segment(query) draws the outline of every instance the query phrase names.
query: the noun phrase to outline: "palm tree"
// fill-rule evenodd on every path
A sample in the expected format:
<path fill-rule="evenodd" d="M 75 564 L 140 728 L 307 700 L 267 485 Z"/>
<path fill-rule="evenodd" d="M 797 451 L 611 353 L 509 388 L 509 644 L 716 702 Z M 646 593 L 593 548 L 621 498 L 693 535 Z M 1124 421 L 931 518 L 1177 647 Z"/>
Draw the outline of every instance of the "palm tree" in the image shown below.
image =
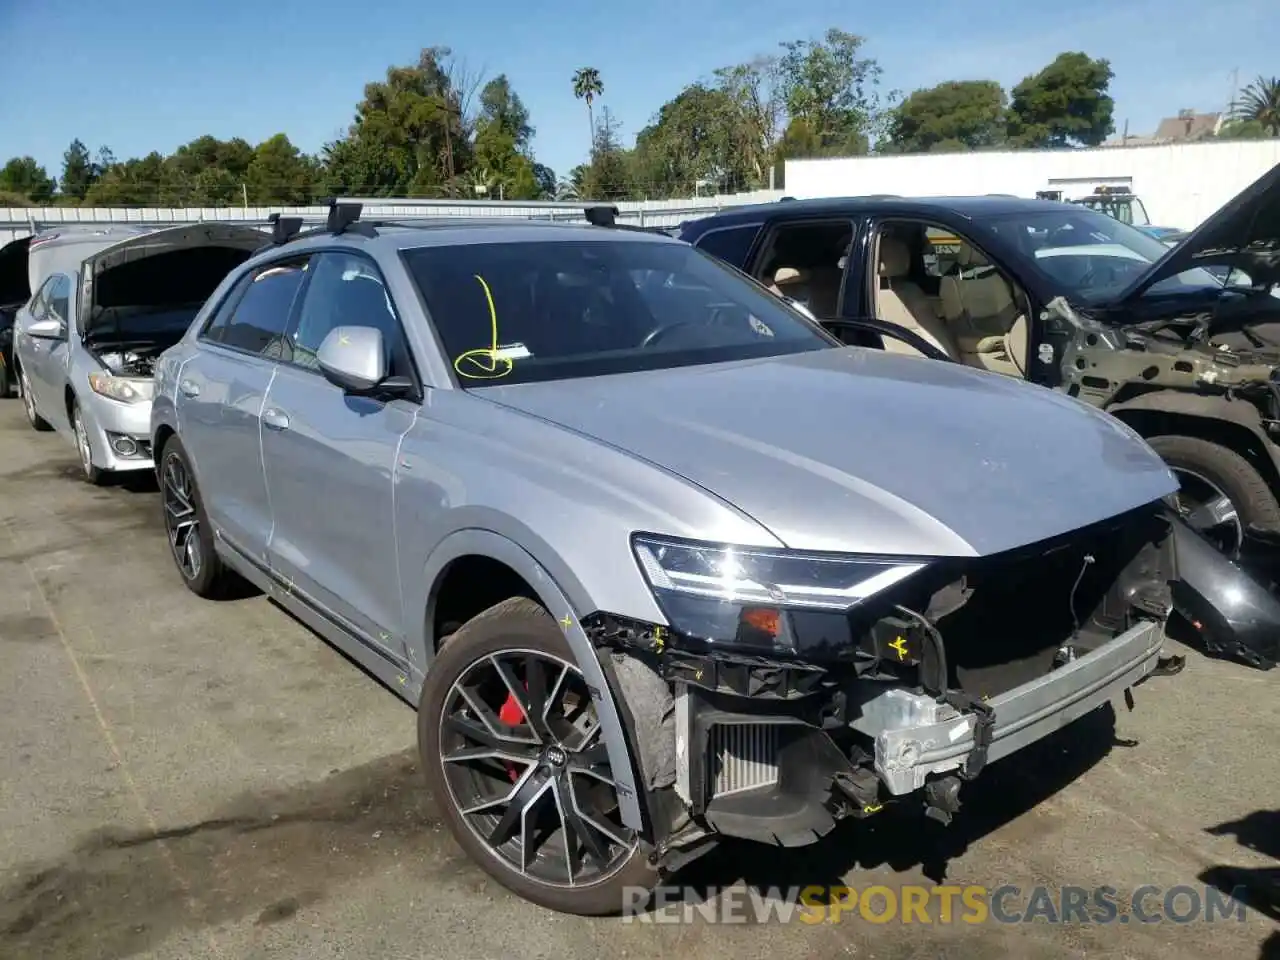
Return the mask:
<path fill-rule="evenodd" d="M 602 95 L 603 91 L 602 83 L 598 69 L 591 67 L 584 67 L 575 71 L 572 78 L 573 91 L 576 99 L 585 100 L 588 111 L 590 131 L 590 143 L 591 155 L 594 156 L 595 144 L 595 130 L 592 106 L 595 98 Z"/>
<path fill-rule="evenodd" d="M 1280 136 L 1280 77 L 1265 78 L 1260 75 L 1253 83 L 1244 88 L 1239 99 L 1232 109 L 1232 119 L 1257 122 L 1273 136 Z"/>

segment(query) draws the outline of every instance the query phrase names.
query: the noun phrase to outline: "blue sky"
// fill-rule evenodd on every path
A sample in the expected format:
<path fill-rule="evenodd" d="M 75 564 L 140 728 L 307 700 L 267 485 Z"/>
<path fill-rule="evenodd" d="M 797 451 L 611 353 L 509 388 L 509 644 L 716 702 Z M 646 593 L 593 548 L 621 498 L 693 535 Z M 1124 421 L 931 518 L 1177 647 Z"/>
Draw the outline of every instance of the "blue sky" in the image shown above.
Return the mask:
<path fill-rule="evenodd" d="M 562 174 L 586 156 L 586 109 L 571 96 L 570 75 L 580 65 L 600 68 L 605 88 L 603 102 L 622 123 L 623 138 L 632 138 L 666 99 L 715 68 L 775 50 L 779 41 L 817 35 L 833 25 L 868 37 L 867 52 L 884 66 L 886 87 L 908 90 L 950 79 L 992 78 L 1009 87 L 1065 49 L 1111 59 L 1117 125 L 1144 134 L 1181 107 L 1215 111 L 1226 105 L 1234 69 L 1243 85 L 1261 73 L 1276 74 L 1275 41 L 1280 35 L 1280 6 L 1273 0 L 1074 0 L 1069 4 L 1010 0 L 910 6 L 840 0 L 650 0 L 612 4 L 607 0 L 490 0 L 487 4 L 397 0 L 167 0 L 0 0 L 0 158 L 32 154 L 56 176 L 67 144 L 77 136 L 93 150 L 108 144 L 119 158 L 171 149 L 199 135 L 241 136 L 254 143 L 283 130 L 304 150 L 314 151 L 346 129 L 365 83 L 382 77 L 388 65 L 411 63 L 422 46 L 449 45 L 472 70 L 507 74 L 533 116 L 536 156 Z"/>

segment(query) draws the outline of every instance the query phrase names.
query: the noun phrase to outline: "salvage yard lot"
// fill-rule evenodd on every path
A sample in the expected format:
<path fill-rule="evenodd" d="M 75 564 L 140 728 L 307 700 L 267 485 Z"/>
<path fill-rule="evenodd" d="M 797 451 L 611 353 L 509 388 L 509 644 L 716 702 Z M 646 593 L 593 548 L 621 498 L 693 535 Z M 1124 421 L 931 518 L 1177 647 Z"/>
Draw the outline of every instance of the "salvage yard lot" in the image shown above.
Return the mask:
<path fill-rule="evenodd" d="M 445 831 L 415 769 L 412 712 L 262 596 L 210 604 L 184 590 L 168 556 L 154 486 L 136 480 L 95 490 L 77 479 L 72 448 L 59 438 L 29 431 L 17 401 L 0 401 L 0 703 L 0 957 L 81 960 L 104 957 L 475 958 L 717 957 L 1046 958 L 1101 956 L 1151 958 L 1280 956 L 1275 923 L 1252 910 L 1244 922 L 1077 925 L 871 924 L 848 914 L 841 924 L 648 924 L 560 917 L 514 899 L 463 858 Z M 1185 673 L 1138 688 L 1136 712 L 1096 715 L 988 773 L 965 794 L 966 807 L 949 830 L 897 811 L 838 830 L 820 847 L 789 853 L 740 847 L 713 853 L 686 871 L 683 882 L 701 885 L 922 884 L 1116 887 L 1200 885 L 1217 867 L 1268 868 L 1280 857 L 1280 759 L 1280 678 L 1192 655 Z M 1247 829 L 1206 832 L 1251 816 Z"/>

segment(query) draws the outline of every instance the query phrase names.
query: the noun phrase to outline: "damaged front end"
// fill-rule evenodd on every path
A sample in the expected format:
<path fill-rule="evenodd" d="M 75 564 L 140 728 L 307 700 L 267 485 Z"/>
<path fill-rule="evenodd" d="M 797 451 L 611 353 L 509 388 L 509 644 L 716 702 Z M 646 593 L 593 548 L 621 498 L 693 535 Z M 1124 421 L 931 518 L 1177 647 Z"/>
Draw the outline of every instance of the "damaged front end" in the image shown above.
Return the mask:
<path fill-rule="evenodd" d="M 601 613 L 583 620 L 588 635 L 607 655 L 631 721 L 638 766 L 649 791 L 657 858 L 669 868 L 721 836 L 787 846 L 802 846 L 823 837 L 841 818 L 869 816 L 890 802 L 919 802 L 927 814 L 946 823 L 959 808 L 961 787 L 985 768 L 1129 690 L 1155 671 L 1179 668 L 1159 661 L 1177 568 L 1173 520 L 1159 503 L 1067 535 L 1000 555 L 962 559 L 853 558 L 750 551 L 638 536 L 635 551 L 669 625 L 645 624 Z"/>

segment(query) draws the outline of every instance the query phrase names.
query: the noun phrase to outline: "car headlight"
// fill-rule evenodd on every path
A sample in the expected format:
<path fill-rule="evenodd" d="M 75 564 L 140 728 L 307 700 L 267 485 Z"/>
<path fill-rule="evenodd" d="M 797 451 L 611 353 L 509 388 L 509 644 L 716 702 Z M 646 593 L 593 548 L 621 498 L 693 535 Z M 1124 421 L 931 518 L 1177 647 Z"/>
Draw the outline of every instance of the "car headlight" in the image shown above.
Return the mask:
<path fill-rule="evenodd" d="M 88 380 L 93 391 L 110 399 L 125 403 L 137 403 L 151 400 L 154 395 L 154 380 L 123 377 L 104 372 L 89 373 Z"/>
<path fill-rule="evenodd" d="M 851 608 L 914 575 L 927 565 L 924 561 L 805 554 L 800 552 L 685 541 L 642 534 L 633 537 L 633 548 L 641 570 L 673 630 L 715 643 L 796 650 L 796 617 L 817 614 L 842 615 Z"/>

